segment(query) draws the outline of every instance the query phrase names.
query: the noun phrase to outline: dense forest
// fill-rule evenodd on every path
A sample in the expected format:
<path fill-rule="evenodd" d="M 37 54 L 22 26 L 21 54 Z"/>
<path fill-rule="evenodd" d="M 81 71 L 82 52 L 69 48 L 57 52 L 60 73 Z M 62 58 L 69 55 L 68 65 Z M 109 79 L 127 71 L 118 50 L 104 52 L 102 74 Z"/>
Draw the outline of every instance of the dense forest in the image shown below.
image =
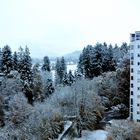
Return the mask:
<path fill-rule="evenodd" d="M 120 46 L 107 45 L 106 43 L 98 43 L 94 45 L 87 45 L 83 50 L 79 58 L 75 72 L 67 71 L 67 63 L 64 57 L 57 58 L 55 64 L 55 73 L 53 76 L 51 63 L 48 56 L 44 56 L 42 64 L 37 63 L 33 65 L 28 46 L 24 48 L 20 47 L 18 51 L 13 53 L 11 48 L 7 45 L 0 50 L 0 128 L 0 140 L 44 140 L 57 139 L 64 129 L 65 123 L 69 121 L 75 122 L 69 134 L 69 137 L 82 137 L 82 130 L 94 130 L 100 128 L 102 124 L 113 119 L 125 119 L 129 117 L 129 95 L 130 75 L 129 52 L 129 47 L 125 42 Z M 119 136 L 119 132 L 117 130 L 122 128 L 106 128 L 113 139 L 117 138 L 114 133 Z M 120 138 L 124 138 L 123 134 Z M 129 139 L 131 135 L 127 135 Z M 134 132 L 134 129 L 130 130 Z"/>

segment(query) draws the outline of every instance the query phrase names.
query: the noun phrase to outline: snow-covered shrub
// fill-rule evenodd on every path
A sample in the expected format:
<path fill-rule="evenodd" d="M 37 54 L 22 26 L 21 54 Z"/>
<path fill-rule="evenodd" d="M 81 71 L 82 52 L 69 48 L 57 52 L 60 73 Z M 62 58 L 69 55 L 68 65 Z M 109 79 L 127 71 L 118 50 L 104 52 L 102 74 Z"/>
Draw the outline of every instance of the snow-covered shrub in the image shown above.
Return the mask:
<path fill-rule="evenodd" d="M 19 92 L 16 94 L 12 96 L 14 97 L 10 98 L 9 99 L 7 105 L 8 106 L 8 110 L 5 109 L 5 127 L 3 127 L 0 131 L 0 139 L 5 140 L 13 140 L 18 139 L 16 140 L 26 139 L 27 135 L 26 137 L 25 129 L 24 125 L 28 119 L 29 115 L 31 115 L 32 111 L 33 111 L 33 107 L 29 104 L 28 105 L 27 100 L 22 92 Z"/>
<path fill-rule="evenodd" d="M 42 101 L 44 97 L 43 92 L 43 84 L 41 74 L 40 68 L 39 70 L 40 65 L 38 63 L 34 65 L 33 68 L 33 86 L 32 90 L 33 92 L 34 100 L 36 101 L 40 100 L 38 101 Z"/>
<path fill-rule="evenodd" d="M 113 120 L 111 124 L 111 126 L 107 126 L 106 129 L 109 133 L 109 136 L 113 138 L 113 140 L 139 140 L 140 138 L 140 125 L 137 123 L 127 120 Z"/>
<path fill-rule="evenodd" d="M 21 140 L 47 140 L 57 138 L 59 133 L 60 134 L 63 130 L 63 126 L 64 126 L 63 122 L 63 118 L 59 110 L 50 105 L 49 102 L 39 103 L 38 103 L 33 106 L 27 103 L 27 99 L 24 97 L 20 93 L 16 95 L 15 96 L 11 102 L 10 100 L 10 110 L 7 117 L 9 118 L 6 125 L 3 129 L 0 130 L 0 139 L 5 140 L 16 140 L 14 139 Z"/>
<path fill-rule="evenodd" d="M 28 103 L 27 99 L 22 91 L 23 87 L 23 85 L 20 79 L 20 75 L 17 72 L 13 71 L 13 77 L 9 78 L 6 76 L 1 77 L 0 82 L 1 80 L 0 92 L 3 100 L 0 100 L 0 119 L 4 119 L 5 125 L 1 130 L 0 128 L 0 140 L 16 140 L 14 139 L 21 140 L 42 140 L 53 139 L 59 136 L 57 135 L 62 132 L 64 127 L 63 120 L 60 109 L 56 106 L 49 102 L 49 98 L 45 101 L 41 103 L 34 103 L 33 106 Z"/>
<path fill-rule="evenodd" d="M 25 124 L 24 124 L 26 128 L 27 132 L 29 135 L 29 139 L 33 139 L 34 136 L 36 140 L 45 140 L 57 138 L 59 133 L 61 133 L 63 129 L 63 118 L 59 110 L 59 109 L 54 108 L 54 106 L 51 106 L 49 103 L 45 102 L 43 103 L 37 103 L 34 107 L 33 113 L 32 113 Z"/>
<path fill-rule="evenodd" d="M 15 72 L 13 73 L 14 77 L 12 78 L 8 78 L 5 76 L 6 77 L 1 77 L 1 84 L 0 89 L 1 95 L 4 99 L 5 100 L 15 97 L 13 96 L 19 92 L 21 92 L 23 87 L 20 79 L 19 74 L 18 74 Z"/>
<path fill-rule="evenodd" d="M 0 96 L 0 127 L 4 126 L 5 125 L 4 120 L 4 106 L 3 101 L 4 103 L 2 96 Z"/>
<path fill-rule="evenodd" d="M 99 84 L 98 88 L 98 92 L 101 97 L 102 97 L 102 101 L 105 107 L 109 108 L 113 105 L 115 104 L 115 105 L 119 103 L 116 101 L 120 99 L 117 99 L 116 94 L 117 96 L 117 85 L 116 72 L 107 72 L 109 73 L 104 73 L 101 81 Z"/>
<path fill-rule="evenodd" d="M 98 97 L 97 82 L 101 78 L 94 78 L 94 80 L 90 81 L 91 80 L 86 80 L 82 79 L 81 81 L 78 81 L 70 87 L 64 87 L 56 91 L 52 96 L 50 100 L 51 100 L 51 104 L 52 103 L 56 106 L 58 106 L 65 117 L 74 116 L 80 121 L 80 125 L 82 125 L 83 129 L 94 129 L 95 124 L 99 123 L 99 122 L 103 115 L 104 109 L 101 103 L 101 100 L 99 96 Z M 91 125 L 92 124 L 94 125 Z"/>
<path fill-rule="evenodd" d="M 9 105 L 10 111 L 11 113 L 9 117 L 14 124 L 18 124 L 24 122 L 27 118 L 28 120 L 28 118 L 32 113 L 33 108 L 29 103 L 28 105 L 26 97 L 22 94 L 24 93 L 19 93 L 15 95 L 14 94 L 13 100 L 11 100 L 9 101 Z"/>

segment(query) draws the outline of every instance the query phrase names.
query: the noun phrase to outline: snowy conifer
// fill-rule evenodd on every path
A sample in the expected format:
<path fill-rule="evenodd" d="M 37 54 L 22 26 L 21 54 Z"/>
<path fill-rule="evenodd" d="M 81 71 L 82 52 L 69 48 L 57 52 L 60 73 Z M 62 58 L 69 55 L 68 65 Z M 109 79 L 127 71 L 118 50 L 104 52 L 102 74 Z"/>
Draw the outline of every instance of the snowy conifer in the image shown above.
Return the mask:
<path fill-rule="evenodd" d="M 74 76 L 75 75 L 73 75 L 71 70 L 69 70 L 68 77 L 68 81 L 69 85 L 73 85 L 71 84 L 75 81 Z"/>
<path fill-rule="evenodd" d="M 32 68 L 31 70 L 32 66 L 32 62 L 30 61 L 32 61 L 30 55 L 29 49 L 26 45 L 25 51 L 24 53 L 21 47 L 21 52 L 18 54 L 20 54 L 19 63 L 19 71 L 21 75 L 21 79 L 23 82 L 27 82 L 27 83 L 31 84 L 32 80 Z"/>
<path fill-rule="evenodd" d="M 56 68 L 55 66 L 56 72 L 56 82 L 55 80 L 56 84 L 62 84 L 63 82 L 64 77 L 67 71 L 66 63 L 64 57 L 60 58 L 62 59 L 57 59 L 56 64 Z"/>
<path fill-rule="evenodd" d="M 13 57 L 13 68 L 14 70 L 18 70 L 18 59 L 17 52 L 14 52 Z"/>
<path fill-rule="evenodd" d="M 115 71 L 116 69 L 116 62 L 113 57 L 113 49 L 111 43 L 108 48 L 106 50 L 103 56 L 103 61 L 102 68 L 103 72 L 111 71 Z"/>
<path fill-rule="evenodd" d="M 10 73 L 10 71 L 11 71 L 13 67 L 12 66 L 12 55 L 11 48 L 7 45 L 3 47 L 5 48 L 2 49 L 2 72 L 4 72 L 6 74 Z"/>
<path fill-rule="evenodd" d="M 44 62 L 43 67 L 42 65 L 42 70 L 45 71 L 51 72 L 50 71 L 50 61 L 48 56 L 45 56 L 43 60 Z"/>
<path fill-rule="evenodd" d="M 33 95 L 35 100 L 39 100 L 42 101 L 44 97 L 43 94 L 43 84 L 41 75 L 41 71 L 39 70 L 39 66 L 40 66 L 38 63 L 34 65 L 33 68 Z"/>
<path fill-rule="evenodd" d="M 0 47 L 0 73 L 2 69 L 2 52 Z"/>

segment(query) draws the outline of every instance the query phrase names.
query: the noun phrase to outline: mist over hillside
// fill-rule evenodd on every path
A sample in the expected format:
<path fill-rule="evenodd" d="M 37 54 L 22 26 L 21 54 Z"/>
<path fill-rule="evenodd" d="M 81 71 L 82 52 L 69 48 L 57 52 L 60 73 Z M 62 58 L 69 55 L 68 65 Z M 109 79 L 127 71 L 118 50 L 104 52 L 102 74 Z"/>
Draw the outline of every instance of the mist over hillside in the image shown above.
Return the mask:
<path fill-rule="evenodd" d="M 75 51 L 64 55 L 64 57 L 66 61 L 66 62 L 70 63 L 69 62 L 77 63 L 80 55 L 82 52 L 83 51 Z M 38 63 L 42 63 L 43 62 L 43 58 L 32 58 L 32 62 L 33 64 Z M 50 57 L 50 61 L 56 61 L 56 60 L 58 57 L 53 56 L 55 57 Z M 61 55 L 60 57 L 62 57 Z"/>
<path fill-rule="evenodd" d="M 78 62 L 79 57 L 82 51 L 75 51 L 71 53 L 69 53 L 65 55 L 64 56 L 67 61 L 74 61 Z"/>

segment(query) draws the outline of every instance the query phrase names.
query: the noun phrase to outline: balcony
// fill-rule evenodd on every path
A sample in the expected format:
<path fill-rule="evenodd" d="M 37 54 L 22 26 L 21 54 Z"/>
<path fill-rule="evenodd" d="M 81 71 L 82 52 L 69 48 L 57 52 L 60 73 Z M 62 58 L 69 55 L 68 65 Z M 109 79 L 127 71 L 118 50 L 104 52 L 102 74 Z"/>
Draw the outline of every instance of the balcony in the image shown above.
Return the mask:
<path fill-rule="evenodd" d="M 140 40 L 140 31 L 137 31 L 135 32 L 136 40 Z"/>
<path fill-rule="evenodd" d="M 136 36 L 136 40 L 140 40 L 140 34 L 137 34 Z"/>
<path fill-rule="evenodd" d="M 131 34 L 130 36 L 130 40 L 131 42 L 135 41 L 135 34 Z"/>

